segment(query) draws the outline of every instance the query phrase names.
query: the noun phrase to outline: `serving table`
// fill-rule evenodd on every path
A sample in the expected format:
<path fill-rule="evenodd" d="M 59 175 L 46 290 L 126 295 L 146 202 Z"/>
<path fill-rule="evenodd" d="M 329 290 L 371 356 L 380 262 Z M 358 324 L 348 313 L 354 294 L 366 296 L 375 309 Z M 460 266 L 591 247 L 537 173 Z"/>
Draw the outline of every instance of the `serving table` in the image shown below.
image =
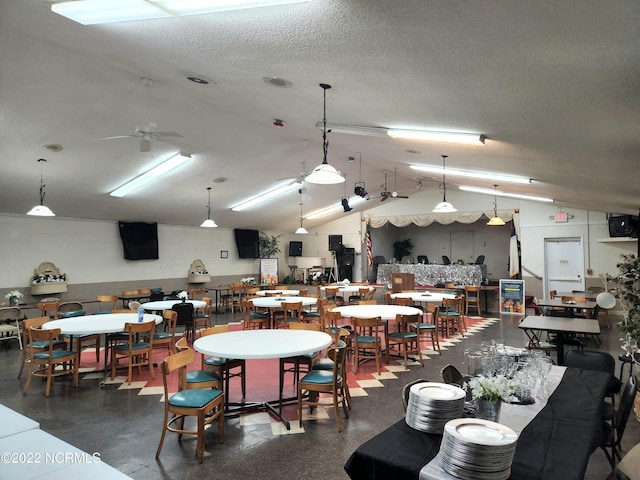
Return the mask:
<path fill-rule="evenodd" d="M 599 444 L 601 414 L 609 374 L 597 371 L 567 368 L 559 384 L 544 406 L 520 432 L 512 465 L 511 480 L 560 479 L 564 480 L 583 479 L 589 457 Z M 351 479 L 358 480 L 397 478 L 418 480 L 421 476 L 421 471 L 439 452 L 442 435 L 425 433 L 411 428 L 401 419 L 359 447 L 350 457 L 344 467 Z"/>
<path fill-rule="evenodd" d="M 227 332 L 203 337 L 196 340 L 193 345 L 194 349 L 203 354 L 220 358 L 237 359 L 265 359 L 284 358 L 318 352 L 329 346 L 332 342 L 332 337 L 324 332 L 305 330 L 277 329 L 258 329 Z M 277 402 L 281 406 L 282 402 L 294 400 L 278 398 L 278 400 L 255 402 L 228 403 L 227 410 L 234 415 L 248 411 L 265 410 L 284 424 L 286 428 L 290 430 L 290 423 L 271 405 Z"/>
<path fill-rule="evenodd" d="M 453 283 L 457 285 L 481 285 L 483 281 L 488 277 L 486 265 L 460 265 L 456 264 L 446 265 L 424 264 L 380 264 L 378 267 L 376 283 L 386 285 L 392 284 L 392 273 L 414 273 L 415 285 L 444 285 L 447 283 Z"/>

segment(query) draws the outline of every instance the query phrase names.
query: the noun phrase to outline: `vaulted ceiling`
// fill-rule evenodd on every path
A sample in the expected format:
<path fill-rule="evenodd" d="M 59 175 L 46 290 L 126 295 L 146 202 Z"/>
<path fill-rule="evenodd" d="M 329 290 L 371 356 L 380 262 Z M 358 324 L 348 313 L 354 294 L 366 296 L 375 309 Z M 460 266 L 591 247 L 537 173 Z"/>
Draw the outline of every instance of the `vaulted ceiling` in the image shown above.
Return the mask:
<path fill-rule="evenodd" d="M 301 196 L 295 190 L 265 204 L 242 212 L 231 212 L 232 205 L 300 177 L 322 162 L 322 140 L 323 92 L 318 83 L 328 83 L 326 120 L 335 124 L 471 132 L 487 136 L 484 146 L 400 140 L 376 136 L 330 132 L 328 162 L 348 175 L 346 184 L 327 186 L 306 184 L 305 214 L 337 202 L 361 179 L 372 197 L 379 195 L 387 170 L 388 188 L 410 195 L 419 190 L 440 188 L 441 177 L 410 170 L 410 164 L 441 165 L 441 155 L 448 154 L 447 167 L 532 177 L 529 185 L 500 185 L 501 190 L 551 197 L 558 205 L 619 213 L 637 213 L 640 202 L 640 3 L 634 0 L 604 2 L 560 1 L 507 2 L 348 0 L 328 0 L 196 16 L 84 26 L 51 12 L 49 1 L 0 2 L 0 213 L 25 214 L 38 200 L 41 166 L 36 160 L 44 157 L 45 202 L 58 216 L 114 220 L 135 220 L 198 226 L 206 217 L 207 187 L 211 186 L 212 216 L 220 226 L 292 231 L 298 226 Z M 110 197 L 109 192 L 180 148 L 152 140 L 150 152 L 140 152 L 139 138 L 126 137 L 153 121 L 160 131 L 177 132 L 183 136 L 166 138 L 191 146 L 193 157 L 186 165 L 124 198 Z M 447 178 L 450 189 L 461 183 L 492 188 L 494 181 Z M 273 86 L 264 77 L 272 77 L 292 83 L 288 88 Z M 344 214 L 340 213 L 304 224 L 309 227 Z M 380 201 L 373 198 L 357 208 L 369 209 Z M 209 84 L 191 82 L 188 77 L 204 78 Z"/>

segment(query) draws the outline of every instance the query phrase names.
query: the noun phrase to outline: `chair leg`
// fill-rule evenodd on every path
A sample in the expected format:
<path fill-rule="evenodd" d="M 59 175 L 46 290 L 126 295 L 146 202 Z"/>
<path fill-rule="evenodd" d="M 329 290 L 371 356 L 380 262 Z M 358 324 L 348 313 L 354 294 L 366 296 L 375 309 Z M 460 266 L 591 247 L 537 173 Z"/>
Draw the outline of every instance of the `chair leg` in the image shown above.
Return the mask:
<path fill-rule="evenodd" d="M 204 435 L 205 413 L 203 408 L 202 410 L 198 411 L 197 422 L 197 441 L 196 452 L 198 460 L 201 464 L 203 462 L 204 450 Z"/>

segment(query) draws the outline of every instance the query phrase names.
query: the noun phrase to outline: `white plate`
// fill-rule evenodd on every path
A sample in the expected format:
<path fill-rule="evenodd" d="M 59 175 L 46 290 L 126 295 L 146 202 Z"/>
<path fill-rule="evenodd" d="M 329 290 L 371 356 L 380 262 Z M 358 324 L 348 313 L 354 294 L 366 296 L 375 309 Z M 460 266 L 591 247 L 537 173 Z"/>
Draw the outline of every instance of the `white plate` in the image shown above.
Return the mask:
<path fill-rule="evenodd" d="M 432 382 L 424 382 L 422 383 L 414 384 L 410 390 L 411 393 L 418 396 L 422 400 L 454 400 L 462 398 L 465 398 L 466 394 L 464 390 L 454 385 Z"/>
<path fill-rule="evenodd" d="M 454 437 L 463 441 L 481 445 L 494 446 L 509 445 L 517 442 L 517 435 L 513 430 L 506 426 L 498 423 L 480 419 L 462 418 L 464 419 L 455 419 L 448 422 L 445 426 L 445 431 Z"/>

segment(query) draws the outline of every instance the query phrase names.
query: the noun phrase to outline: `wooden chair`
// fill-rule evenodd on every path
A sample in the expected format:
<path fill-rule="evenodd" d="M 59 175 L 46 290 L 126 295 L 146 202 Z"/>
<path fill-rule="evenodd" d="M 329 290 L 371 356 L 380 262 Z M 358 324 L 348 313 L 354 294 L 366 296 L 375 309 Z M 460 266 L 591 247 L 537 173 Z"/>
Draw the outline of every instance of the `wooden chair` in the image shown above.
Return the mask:
<path fill-rule="evenodd" d="M 325 289 L 325 295 L 328 301 L 328 303 L 334 306 L 339 306 L 344 305 L 344 298 L 341 296 L 339 296 L 339 287 L 335 286 L 326 286 Z"/>
<path fill-rule="evenodd" d="M 365 300 L 370 291 L 369 287 L 365 287 L 359 287 L 357 293 L 349 296 L 348 301 L 349 304 L 355 304 Z"/>
<path fill-rule="evenodd" d="M 463 297 L 457 297 L 453 299 L 447 298 L 443 299 L 443 304 L 438 313 L 438 329 L 444 331 L 446 336 L 448 337 L 457 331 L 464 337 L 464 331 L 465 327 L 462 313 L 463 305 Z"/>
<path fill-rule="evenodd" d="M 407 306 L 411 307 L 415 305 L 413 299 L 409 298 L 396 298 L 394 299 L 393 300 L 393 304 L 396 305 L 403 306 Z"/>
<path fill-rule="evenodd" d="M 202 369 L 198 370 L 187 370 L 184 372 L 179 372 L 179 385 L 184 385 L 186 389 L 197 388 L 212 388 L 222 390 L 222 381 L 215 371 L 208 369 L 207 370 Z M 175 343 L 174 347 L 175 351 L 171 354 L 186 350 L 190 350 L 186 338 L 182 337 Z M 182 379 L 183 373 L 185 377 Z"/>
<path fill-rule="evenodd" d="M 204 456 L 204 445 L 205 427 L 218 420 L 218 433 L 221 443 L 224 438 L 224 411 L 223 402 L 224 396 L 221 390 L 190 389 L 186 388 L 186 369 L 194 360 L 194 352 L 190 348 L 165 358 L 161 365 L 165 401 L 163 429 L 155 458 L 159 457 L 167 431 L 177 433 L 180 441 L 183 434 L 196 435 L 196 456 L 201 464 Z M 168 377 L 177 370 L 180 380 L 178 392 L 172 395 L 169 394 Z M 187 430 L 184 426 L 184 419 L 189 416 L 197 417 L 197 426 L 195 430 Z"/>
<path fill-rule="evenodd" d="M 322 406 L 333 406 L 338 432 L 342 432 L 342 424 L 340 418 L 340 406 L 342 406 L 345 416 L 349 418 L 349 407 L 346 399 L 345 386 L 345 370 L 346 346 L 331 346 L 328 351 L 328 356 L 333 360 L 334 364 L 332 371 L 324 370 L 312 370 L 299 380 L 297 389 L 298 405 L 298 414 L 300 421 L 300 426 L 302 426 L 302 411 L 303 405 L 307 405 L 311 408 Z M 332 402 L 328 404 L 320 398 L 320 394 L 330 394 L 332 397 Z M 308 400 L 303 397 L 303 391 L 309 392 Z"/>
<path fill-rule="evenodd" d="M 194 288 L 192 289 L 188 289 L 187 291 L 189 298 L 193 300 L 200 299 L 204 296 L 206 292 L 204 288 Z"/>
<path fill-rule="evenodd" d="M 29 345 L 46 345 L 46 348 L 40 349 L 30 349 L 29 374 L 22 394 L 27 394 L 32 377 L 39 377 L 47 379 L 45 394 L 49 398 L 52 384 L 56 377 L 64 375 L 73 375 L 73 382 L 75 387 L 78 388 L 78 361 L 79 357 L 78 352 L 54 348 L 55 342 L 60 335 L 61 329 L 52 329 L 44 330 L 36 328 L 29 328 Z"/>
<path fill-rule="evenodd" d="M 58 319 L 58 311 L 59 301 L 42 301 L 37 303 L 37 307 L 41 312 L 41 316 L 48 316 L 52 319 Z"/>
<path fill-rule="evenodd" d="M 153 346 L 153 339 L 155 331 L 155 321 L 138 323 L 125 323 L 125 327 L 124 331 L 128 334 L 128 339 L 126 343 L 122 344 L 116 344 L 111 347 L 111 380 L 115 378 L 116 369 L 120 359 L 128 359 L 128 368 L 127 383 L 131 384 L 133 366 L 137 367 L 140 374 L 140 366 L 148 366 L 152 378 L 154 378 L 154 374 L 152 354 Z M 146 337 L 147 341 L 140 340 L 141 337 Z"/>
<path fill-rule="evenodd" d="M 468 286 L 468 285 L 464 287 L 465 291 L 465 315 L 468 315 L 469 311 L 469 307 L 475 308 L 479 316 L 483 315 L 482 314 L 481 297 L 481 286 Z"/>
<path fill-rule="evenodd" d="M 351 317 L 352 323 L 355 332 L 352 341 L 354 353 L 353 366 L 354 364 L 354 373 L 357 373 L 361 354 L 368 351 L 373 351 L 377 369 L 377 373 L 381 374 L 382 339 L 384 335 L 384 325 L 380 317 Z M 364 361 L 370 358 L 363 358 Z"/>
<path fill-rule="evenodd" d="M 378 304 L 377 300 L 372 299 L 369 299 L 365 300 L 361 300 L 356 303 L 359 305 L 376 305 Z"/>
<path fill-rule="evenodd" d="M 223 379 L 224 385 L 225 406 L 229 401 L 229 393 L 230 379 L 234 377 L 240 377 L 242 397 L 246 397 L 246 377 L 245 373 L 246 367 L 246 363 L 244 359 L 229 359 L 210 356 L 201 355 L 201 368 L 207 370 L 214 370 L 219 377 Z M 228 325 L 221 325 L 201 330 L 199 335 L 202 337 L 209 335 L 228 332 Z"/>
<path fill-rule="evenodd" d="M 281 310 L 274 312 L 273 317 L 275 324 L 275 328 L 279 328 L 281 327 L 288 328 L 289 322 L 299 322 L 303 321 L 302 301 L 289 301 L 281 303 Z"/>
<path fill-rule="evenodd" d="M 99 306 L 97 314 L 106 313 L 111 313 L 112 310 L 116 308 L 116 304 L 118 300 L 118 295 L 97 295 L 96 299 L 99 303 Z"/>
<path fill-rule="evenodd" d="M 269 312 L 265 311 L 258 311 L 251 301 L 250 299 L 243 299 L 243 330 L 268 328 L 269 318 Z"/>
<path fill-rule="evenodd" d="M 282 410 L 284 379 L 286 373 L 293 373 L 294 386 L 299 382 L 301 367 L 305 367 L 307 374 L 311 369 L 311 367 L 318 355 L 318 351 L 308 354 L 298 355 L 290 357 L 280 358 L 279 373 L 279 409 Z M 289 328 L 299 330 L 308 330 L 320 332 L 323 328 L 319 323 L 289 322 Z"/>
<path fill-rule="evenodd" d="M 386 362 L 389 363 L 389 354 L 393 345 L 396 344 L 402 352 L 404 360 L 404 366 L 406 370 L 408 367 L 408 349 L 409 344 L 415 344 L 418 355 L 419 361 L 424 368 L 424 363 L 422 359 L 422 355 L 419 346 L 417 333 L 411 329 L 411 324 L 417 324 L 420 320 L 420 314 L 408 315 L 396 314 L 396 324 L 400 330 L 387 333 L 386 338 Z"/>
<path fill-rule="evenodd" d="M 425 317 L 430 317 L 432 321 L 431 323 L 423 321 L 411 324 L 410 328 L 417 334 L 418 349 L 420 349 L 421 338 L 427 334 L 430 338 L 433 350 L 438 352 L 438 354 L 442 354 L 439 343 L 438 331 L 436 325 L 439 311 L 439 307 L 429 302 L 426 306 Z"/>
<path fill-rule="evenodd" d="M 29 337 L 29 328 L 39 329 L 47 322 L 51 320 L 47 315 L 42 317 L 39 317 L 23 320 L 22 325 L 22 330 L 23 346 L 21 355 L 20 368 L 17 378 L 20 378 L 26 363 L 30 362 L 32 351 L 37 352 L 43 352 L 48 350 L 49 346 L 48 341 L 36 342 L 35 344 L 31 344 Z M 62 350 L 66 349 L 66 342 L 57 338 L 53 340 L 53 348 Z"/>
<path fill-rule="evenodd" d="M 196 310 L 193 320 L 194 325 L 193 326 L 194 330 L 198 330 L 198 328 L 207 327 L 212 327 L 211 321 L 213 313 L 214 307 L 213 303 L 213 299 L 209 297 L 203 296 L 201 300 L 205 302 L 205 306 L 201 308 Z"/>
<path fill-rule="evenodd" d="M 156 348 L 160 347 L 168 349 L 168 355 L 174 354 L 175 336 L 177 321 L 177 313 L 172 310 L 163 310 L 163 317 L 166 321 L 166 331 L 161 332 L 155 331 L 153 337 L 153 347 Z"/>
<path fill-rule="evenodd" d="M 304 310 L 302 315 L 303 321 L 310 322 L 317 322 L 322 324 L 321 318 L 322 312 L 323 307 L 328 304 L 328 299 L 325 297 L 318 297 L 314 310 Z"/>

